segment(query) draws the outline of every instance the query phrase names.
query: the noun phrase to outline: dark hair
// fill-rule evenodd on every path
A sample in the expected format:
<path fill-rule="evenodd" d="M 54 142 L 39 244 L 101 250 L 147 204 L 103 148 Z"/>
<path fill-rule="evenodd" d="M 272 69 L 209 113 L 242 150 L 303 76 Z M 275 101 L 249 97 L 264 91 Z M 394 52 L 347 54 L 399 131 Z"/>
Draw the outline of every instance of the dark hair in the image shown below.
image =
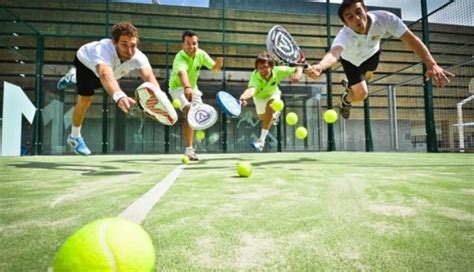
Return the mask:
<path fill-rule="evenodd" d="M 263 53 L 258 55 L 255 61 L 255 69 L 257 69 L 258 64 L 263 63 L 268 63 L 269 66 L 273 68 L 274 64 L 274 60 L 272 56 L 267 52 L 265 52 Z"/>
<path fill-rule="evenodd" d="M 192 30 L 188 30 L 190 29 L 186 30 L 185 30 L 182 35 L 182 42 L 184 42 L 185 38 L 186 37 L 190 37 L 197 36 L 197 34 Z"/>
<path fill-rule="evenodd" d="M 134 37 L 139 38 L 138 30 L 130 23 L 126 22 L 122 22 L 120 23 L 116 23 L 112 28 L 112 38 L 115 42 L 119 42 L 120 36 L 125 35 L 126 35 L 130 37 Z"/>
<path fill-rule="evenodd" d="M 354 4 L 360 2 L 363 6 L 365 9 L 365 5 L 364 0 L 343 0 L 343 1 L 340 5 L 338 9 L 338 15 L 341 20 L 341 21 L 345 23 L 343 16 L 344 11 L 349 7 Z"/>

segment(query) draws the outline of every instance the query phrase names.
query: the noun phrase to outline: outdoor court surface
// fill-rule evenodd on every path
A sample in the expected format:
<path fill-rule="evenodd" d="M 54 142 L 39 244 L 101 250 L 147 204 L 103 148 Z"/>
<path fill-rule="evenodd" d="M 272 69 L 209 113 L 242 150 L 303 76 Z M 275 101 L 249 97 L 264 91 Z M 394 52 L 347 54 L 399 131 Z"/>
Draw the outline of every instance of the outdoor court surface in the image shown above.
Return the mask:
<path fill-rule="evenodd" d="M 474 266 L 474 158 L 473 154 L 435 153 L 371 153 L 324 152 L 320 153 L 200 154 L 200 161 L 182 165 L 180 161 L 181 155 L 34 156 L 0 158 L 0 271 L 47 271 L 57 250 L 66 238 L 83 225 L 96 219 L 120 216 L 140 222 L 151 237 L 156 249 L 158 270 L 175 271 L 235 270 L 352 271 L 356 270 L 383 271 L 471 271 Z M 239 159 L 253 163 L 253 174 L 248 178 L 238 177 L 235 168 Z"/>

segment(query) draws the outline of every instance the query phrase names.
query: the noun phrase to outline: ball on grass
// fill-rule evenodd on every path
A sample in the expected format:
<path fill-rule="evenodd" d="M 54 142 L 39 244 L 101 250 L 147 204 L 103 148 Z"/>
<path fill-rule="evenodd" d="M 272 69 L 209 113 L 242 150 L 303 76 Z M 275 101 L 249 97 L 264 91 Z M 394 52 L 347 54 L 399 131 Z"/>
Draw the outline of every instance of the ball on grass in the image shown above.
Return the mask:
<path fill-rule="evenodd" d="M 288 125 L 295 125 L 298 121 L 298 117 L 296 113 L 292 112 L 291 112 L 286 115 L 286 121 Z"/>
<path fill-rule="evenodd" d="M 179 109 L 181 106 L 181 101 L 178 99 L 174 99 L 172 102 L 172 104 L 174 108 Z"/>
<path fill-rule="evenodd" d="M 108 218 L 97 220 L 85 225 L 67 239 L 57 253 L 53 261 L 53 271 L 150 271 L 154 270 L 155 264 L 155 250 L 152 242 L 149 236 L 141 226 L 131 221 L 118 218 Z"/>
<path fill-rule="evenodd" d="M 323 118 L 325 122 L 331 124 L 337 121 L 338 117 L 336 110 L 330 109 L 324 113 Z"/>
<path fill-rule="evenodd" d="M 249 177 L 252 173 L 252 166 L 250 162 L 242 161 L 237 164 L 237 173 L 242 177 Z"/>
<path fill-rule="evenodd" d="M 189 162 L 189 157 L 185 155 L 182 155 L 181 160 L 182 163 L 184 164 L 188 164 Z"/>
<path fill-rule="evenodd" d="M 298 127 L 295 132 L 295 136 L 299 139 L 303 139 L 307 137 L 307 129 L 304 127 Z"/>
<path fill-rule="evenodd" d="M 271 105 L 271 106 L 273 110 L 274 111 L 279 112 L 283 110 L 284 106 L 284 104 L 282 100 L 274 100 Z"/>
<path fill-rule="evenodd" d="M 196 136 L 197 140 L 201 142 L 203 139 L 204 141 L 205 136 L 206 136 L 204 131 L 200 130 L 199 129 L 196 133 Z"/>

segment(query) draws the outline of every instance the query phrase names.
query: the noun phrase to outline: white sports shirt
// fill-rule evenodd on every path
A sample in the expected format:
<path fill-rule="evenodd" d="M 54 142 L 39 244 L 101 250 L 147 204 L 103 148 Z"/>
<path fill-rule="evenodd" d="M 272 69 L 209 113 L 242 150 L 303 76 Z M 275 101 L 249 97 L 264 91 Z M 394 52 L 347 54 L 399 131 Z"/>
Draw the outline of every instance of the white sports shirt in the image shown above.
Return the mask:
<path fill-rule="evenodd" d="M 404 24 L 402 20 L 392 13 L 380 10 L 378 11 L 369 11 L 368 14 L 372 20 L 370 28 L 367 35 L 357 33 L 345 25 L 337 35 L 331 47 L 332 48 L 339 46 L 343 48 L 341 55 L 342 58 L 350 62 L 356 66 L 358 66 L 375 54 L 380 48 L 380 41 L 385 35 L 389 34 L 398 38 L 404 34 L 409 28 Z"/>
<path fill-rule="evenodd" d="M 103 40 L 88 43 L 80 47 L 76 54 L 78 59 L 82 63 L 88 68 L 93 71 L 96 76 L 99 77 L 96 68 L 96 64 L 105 64 L 111 66 L 113 70 L 115 78 L 119 79 L 126 75 L 131 71 L 145 67 L 151 67 L 148 59 L 140 50 L 136 49 L 134 56 L 130 59 L 122 63 L 118 56 L 115 48 L 111 39 L 101 39 Z"/>

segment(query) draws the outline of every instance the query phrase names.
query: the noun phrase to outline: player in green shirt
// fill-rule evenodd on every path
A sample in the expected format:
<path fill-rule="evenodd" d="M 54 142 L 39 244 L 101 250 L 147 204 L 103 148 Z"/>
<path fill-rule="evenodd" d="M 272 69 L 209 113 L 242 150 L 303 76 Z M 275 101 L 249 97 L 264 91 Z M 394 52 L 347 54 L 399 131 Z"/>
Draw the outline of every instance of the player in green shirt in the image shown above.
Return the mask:
<path fill-rule="evenodd" d="M 277 124 L 281 112 L 274 112 L 271 105 L 274 100 L 281 100 L 281 92 L 278 86 L 283 79 L 291 75 L 292 82 L 298 82 L 301 78 L 302 72 L 302 68 L 289 67 L 285 66 L 275 66 L 271 55 L 267 53 L 264 53 L 257 56 L 255 63 L 255 69 L 252 73 L 247 88 L 240 97 L 241 104 L 245 107 L 248 103 L 248 101 L 252 96 L 256 109 L 257 115 L 262 122 L 262 126 L 260 138 L 254 143 L 251 145 L 258 151 L 262 151 L 264 147 L 266 137 L 272 125 Z"/>
<path fill-rule="evenodd" d="M 199 49 L 198 38 L 197 34 L 191 30 L 185 30 L 182 35 L 182 49 L 176 55 L 173 62 L 173 66 L 169 84 L 169 92 L 173 99 L 178 99 L 181 103 L 180 109 L 183 113 L 183 123 L 184 139 L 186 147 L 185 155 L 191 160 L 198 160 L 195 150 L 193 146 L 194 130 L 188 125 L 187 116 L 191 102 L 202 102 L 202 92 L 198 89 L 197 82 L 200 74 L 200 70 L 202 66 L 217 72 L 220 71 L 223 65 L 223 57 L 217 57 L 215 62 L 205 51 Z"/>

